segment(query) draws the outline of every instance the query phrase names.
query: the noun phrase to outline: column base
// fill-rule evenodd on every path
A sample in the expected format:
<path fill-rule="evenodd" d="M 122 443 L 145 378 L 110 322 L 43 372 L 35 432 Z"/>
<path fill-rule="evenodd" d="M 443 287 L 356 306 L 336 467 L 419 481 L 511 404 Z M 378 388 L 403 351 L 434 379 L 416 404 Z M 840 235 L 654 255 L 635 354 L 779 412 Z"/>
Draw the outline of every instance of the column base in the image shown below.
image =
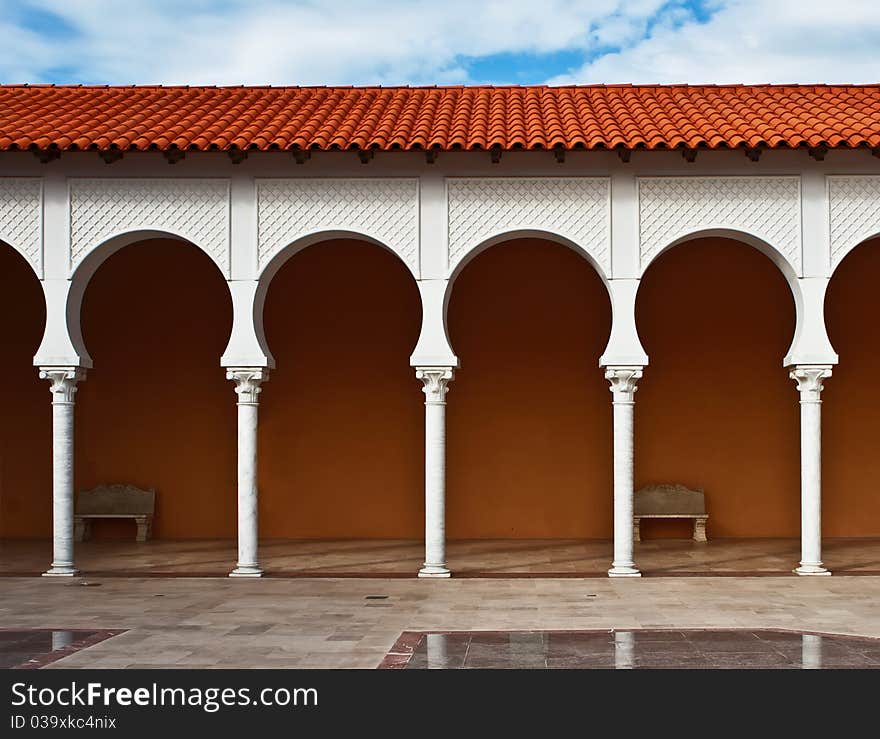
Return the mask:
<path fill-rule="evenodd" d="M 642 573 L 633 566 L 627 566 L 613 565 L 608 571 L 608 577 L 641 577 Z"/>
<path fill-rule="evenodd" d="M 444 566 L 440 565 L 426 565 L 418 572 L 418 578 L 447 578 L 451 577 L 451 571 Z"/>
<path fill-rule="evenodd" d="M 792 571 L 801 576 L 830 576 L 832 573 L 820 564 L 802 564 Z"/>
<path fill-rule="evenodd" d="M 52 566 L 50 569 L 42 573 L 42 576 L 47 577 L 74 577 L 79 576 L 80 572 L 72 567 L 65 567 Z"/>
<path fill-rule="evenodd" d="M 257 578 L 262 576 L 263 572 L 259 566 L 239 566 L 229 574 L 229 577 L 242 577 Z"/>

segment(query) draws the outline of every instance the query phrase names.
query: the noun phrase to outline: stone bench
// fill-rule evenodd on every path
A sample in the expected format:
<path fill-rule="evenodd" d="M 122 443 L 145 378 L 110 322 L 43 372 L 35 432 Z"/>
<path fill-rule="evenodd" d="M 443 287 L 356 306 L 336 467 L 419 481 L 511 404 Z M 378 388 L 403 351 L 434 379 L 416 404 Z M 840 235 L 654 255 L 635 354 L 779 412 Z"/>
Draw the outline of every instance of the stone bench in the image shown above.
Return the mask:
<path fill-rule="evenodd" d="M 708 518 L 705 507 L 705 498 L 703 490 L 691 490 L 681 484 L 662 484 L 644 487 L 634 493 L 633 534 L 634 541 L 640 541 L 640 523 L 643 518 L 677 519 L 682 518 L 693 520 L 693 541 L 706 542 L 706 523 Z"/>
<path fill-rule="evenodd" d="M 150 538 L 155 502 L 155 493 L 154 489 L 142 490 L 132 485 L 118 484 L 105 484 L 78 493 L 74 518 L 75 529 L 74 534 L 76 542 L 88 539 L 91 534 L 91 524 L 94 519 L 134 519 L 137 525 L 136 541 L 143 542 Z"/>

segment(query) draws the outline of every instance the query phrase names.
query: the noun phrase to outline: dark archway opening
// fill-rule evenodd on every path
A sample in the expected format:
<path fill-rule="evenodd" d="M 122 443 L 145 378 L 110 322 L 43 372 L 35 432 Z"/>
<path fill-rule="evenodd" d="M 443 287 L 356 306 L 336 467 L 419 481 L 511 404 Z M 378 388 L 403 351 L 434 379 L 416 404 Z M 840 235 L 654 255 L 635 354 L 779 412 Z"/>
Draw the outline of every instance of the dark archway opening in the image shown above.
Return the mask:
<path fill-rule="evenodd" d="M 678 246 L 661 255 L 644 276 L 637 300 L 637 326 L 650 360 L 636 396 L 635 449 L 635 486 L 658 483 L 680 483 L 706 491 L 709 544 L 698 550 L 710 558 L 715 538 L 799 537 L 799 430 L 797 392 L 781 362 L 795 329 L 795 305 L 787 281 L 770 259 L 741 242 L 723 238 L 699 238 Z M 643 521 L 643 539 L 691 536 L 687 522 Z M 795 563 L 784 555 L 785 567 Z"/>
<path fill-rule="evenodd" d="M 81 310 L 83 336 L 95 365 L 78 389 L 76 417 L 76 486 L 79 491 L 104 483 L 122 482 L 156 490 L 156 513 L 152 536 L 157 539 L 233 538 L 236 533 L 236 426 L 235 397 L 232 383 L 225 379 L 219 360 L 229 337 L 233 312 L 226 282 L 210 258 L 194 245 L 170 239 L 149 239 L 127 246 L 109 257 L 97 270 L 86 289 Z M 108 520 L 94 525 L 94 538 L 134 538 L 134 523 Z"/>

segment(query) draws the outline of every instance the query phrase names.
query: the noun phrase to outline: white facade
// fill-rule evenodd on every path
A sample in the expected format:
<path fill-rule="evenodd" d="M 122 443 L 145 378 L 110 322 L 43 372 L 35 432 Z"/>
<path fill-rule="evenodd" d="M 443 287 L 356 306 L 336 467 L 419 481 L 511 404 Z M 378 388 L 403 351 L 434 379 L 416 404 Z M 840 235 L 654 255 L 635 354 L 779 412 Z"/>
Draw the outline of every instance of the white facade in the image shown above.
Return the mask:
<path fill-rule="evenodd" d="M 592 265 L 608 289 L 614 315 L 610 339 L 595 368 L 610 380 L 614 412 L 614 471 L 615 549 L 611 575 L 637 575 L 631 531 L 634 400 L 637 380 L 651 369 L 635 325 L 635 300 L 642 275 L 659 253 L 697 236 L 730 236 L 763 252 L 778 266 L 791 288 L 798 316 L 789 351 L 779 361 L 797 382 L 802 410 L 802 556 L 799 574 L 823 574 L 820 535 L 820 391 L 838 359 L 825 330 L 824 297 L 832 272 L 853 247 L 880 232 L 880 161 L 864 151 L 832 150 L 819 162 L 803 151 L 767 151 L 756 161 L 732 151 L 703 152 L 691 163 L 676 152 L 635 152 L 627 163 L 611 152 L 568 152 L 561 162 L 550 152 L 506 152 L 496 164 L 486 152 L 446 152 L 429 164 L 422 153 L 379 153 L 364 164 L 354 152 L 314 153 L 299 165 L 289 153 L 255 153 L 236 165 L 223 153 L 194 153 L 172 165 L 159 153 L 132 153 L 108 166 L 95 153 L 71 153 L 43 165 L 30 153 L 5 153 L 0 178 L 0 237 L 23 255 L 42 283 L 47 307 L 46 329 L 33 363 L 52 384 L 54 415 L 54 511 L 55 559 L 48 574 L 72 574 L 72 464 L 74 392 L 93 364 L 80 332 L 80 304 L 88 281 L 108 255 L 135 241 L 159 235 L 187 240 L 207 253 L 228 282 L 234 310 L 232 334 L 219 364 L 235 383 L 239 406 L 239 561 L 234 575 L 259 575 L 256 514 L 257 394 L 275 363 L 262 326 L 263 302 L 273 275 L 296 251 L 330 238 L 349 235 L 379 244 L 398 256 L 419 284 L 423 313 L 421 335 L 410 359 L 426 394 L 426 561 L 422 576 L 447 576 L 444 541 L 444 404 L 459 362 L 446 330 L 446 309 L 453 281 L 470 259 L 493 244 L 520 236 L 539 236 L 570 246 Z"/>

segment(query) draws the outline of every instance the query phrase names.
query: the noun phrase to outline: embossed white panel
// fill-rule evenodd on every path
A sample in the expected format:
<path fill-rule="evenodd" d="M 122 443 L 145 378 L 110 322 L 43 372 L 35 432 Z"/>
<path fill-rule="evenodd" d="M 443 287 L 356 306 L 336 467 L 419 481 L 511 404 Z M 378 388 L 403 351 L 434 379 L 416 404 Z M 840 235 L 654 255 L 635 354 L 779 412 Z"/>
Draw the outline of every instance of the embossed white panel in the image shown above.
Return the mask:
<path fill-rule="evenodd" d="M 350 231 L 370 236 L 396 252 L 416 275 L 419 268 L 419 195 L 418 178 L 328 178 L 324 179 L 257 179 L 259 264 L 263 267 L 281 249 L 303 236 L 323 231 Z"/>
<path fill-rule="evenodd" d="M 608 274 L 610 263 L 610 181 L 606 178 L 550 177 L 544 178 L 493 178 L 447 178 L 449 240 L 449 266 L 452 270 L 469 251 L 492 236 L 515 230 L 537 230 L 551 232 L 582 246 Z"/>
<path fill-rule="evenodd" d="M 167 231 L 188 239 L 208 253 L 216 262 L 225 276 L 229 275 L 230 208 L 228 180 L 218 179 L 160 178 L 127 179 L 119 178 L 70 179 L 70 213 L 71 267 L 75 267 L 92 249 L 110 236 L 137 230 L 152 230 Z"/>
<path fill-rule="evenodd" d="M 880 234 L 880 176 L 832 176 L 826 178 L 828 187 L 830 240 L 832 266 L 839 264 L 849 251 L 865 239 Z"/>
<path fill-rule="evenodd" d="M 677 239 L 699 230 L 710 229 L 728 229 L 739 230 L 756 236 L 777 249 L 799 274 L 801 265 L 800 181 L 798 177 L 689 177 L 639 178 L 640 257 L 643 269 L 659 251 Z"/>
<path fill-rule="evenodd" d="M 42 196 L 42 180 L 38 178 L 0 178 L 0 238 L 21 253 L 31 265 L 37 274 L 42 277 L 43 261 Z"/>

